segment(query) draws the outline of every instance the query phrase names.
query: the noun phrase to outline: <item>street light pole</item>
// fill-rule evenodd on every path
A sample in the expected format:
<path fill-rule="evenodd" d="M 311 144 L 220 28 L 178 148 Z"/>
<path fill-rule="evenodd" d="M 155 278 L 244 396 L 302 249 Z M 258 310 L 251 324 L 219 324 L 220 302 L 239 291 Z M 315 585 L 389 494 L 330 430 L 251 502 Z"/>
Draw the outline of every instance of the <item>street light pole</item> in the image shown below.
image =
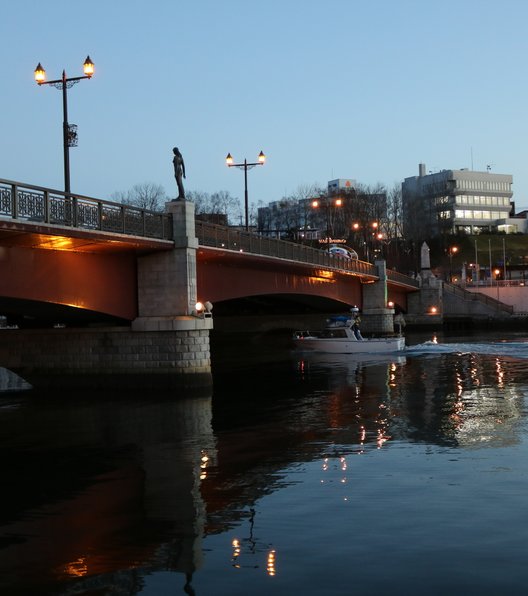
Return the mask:
<path fill-rule="evenodd" d="M 69 125 L 68 121 L 67 98 L 67 89 L 83 79 L 90 79 L 94 73 L 94 65 L 89 56 L 88 56 L 83 64 L 84 76 L 68 78 L 66 76 L 65 70 L 63 70 L 61 79 L 49 81 L 45 81 L 46 72 L 39 62 L 34 72 L 35 80 L 39 86 L 44 85 L 51 85 L 62 91 L 63 109 L 63 132 L 64 176 L 64 187 L 66 195 L 70 193 L 70 177 L 69 154 L 69 147 L 77 145 L 77 138 L 76 127 Z"/>
<path fill-rule="evenodd" d="M 248 192 L 247 171 L 255 166 L 264 165 L 266 158 L 265 154 L 261 151 L 258 156 L 258 161 L 256 162 L 248 163 L 246 158 L 243 163 L 234 163 L 232 157 L 230 153 L 226 156 L 226 163 L 228 167 L 236 167 L 244 170 L 244 194 L 245 216 L 245 230 L 249 232 L 249 209 Z"/>
<path fill-rule="evenodd" d="M 311 204 L 312 208 L 317 209 L 323 204 L 326 212 L 326 243 L 329 245 L 335 230 L 332 224 L 331 219 L 330 208 L 333 204 L 335 208 L 339 208 L 343 206 L 343 200 L 340 198 L 335 198 L 332 202 L 330 197 L 322 193 L 321 193 L 319 198 L 312 200 Z M 334 217 L 334 223 L 336 218 Z"/>
<path fill-rule="evenodd" d="M 452 283 L 452 263 L 453 255 L 457 253 L 458 251 L 458 247 L 456 246 L 452 246 L 448 248 L 449 263 L 450 261 L 449 270 L 449 283 Z"/>

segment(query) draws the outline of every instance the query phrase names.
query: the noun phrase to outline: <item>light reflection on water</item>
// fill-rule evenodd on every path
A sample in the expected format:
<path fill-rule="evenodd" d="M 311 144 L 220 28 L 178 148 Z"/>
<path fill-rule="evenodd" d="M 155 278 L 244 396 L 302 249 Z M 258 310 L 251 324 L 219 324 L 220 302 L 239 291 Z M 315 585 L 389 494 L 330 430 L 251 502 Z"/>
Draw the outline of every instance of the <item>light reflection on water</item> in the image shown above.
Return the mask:
<path fill-rule="evenodd" d="M 528 524 L 524 495 L 528 489 L 526 434 L 528 378 L 528 343 L 508 341 L 503 350 L 495 342 L 462 340 L 448 346 L 417 343 L 402 354 L 360 360 L 276 351 L 276 360 L 254 358 L 216 367 L 214 396 L 200 399 L 157 394 L 49 395 L 9 393 L 0 398 L 0 452 L 5 472 L 4 506 L 0 521 L 0 592 L 12 594 L 255 594 L 422 594 L 483 594 L 522 593 L 528 576 L 525 565 Z"/>

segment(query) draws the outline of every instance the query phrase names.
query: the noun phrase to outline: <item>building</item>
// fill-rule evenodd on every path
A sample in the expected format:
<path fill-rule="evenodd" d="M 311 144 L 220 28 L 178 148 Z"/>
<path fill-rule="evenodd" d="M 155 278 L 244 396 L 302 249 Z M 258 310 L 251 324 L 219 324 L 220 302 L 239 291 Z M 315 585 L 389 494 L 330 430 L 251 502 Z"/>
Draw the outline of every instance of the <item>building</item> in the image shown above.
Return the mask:
<path fill-rule="evenodd" d="M 336 179 L 328 182 L 327 191 L 316 196 L 298 199 L 292 198 L 284 198 L 278 201 L 270 202 L 267 207 L 258 208 L 258 232 L 263 235 L 298 241 L 315 243 L 354 242 L 364 247 L 371 242 L 374 231 L 381 235 L 387 219 L 387 195 L 383 192 L 358 191 L 356 181 L 352 179 Z"/>
<path fill-rule="evenodd" d="M 422 240 L 443 234 L 455 234 L 459 233 L 476 234 L 483 232 L 497 231 L 509 233 L 526 232 L 526 218 L 513 218 L 514 209 L 512 187 L 513 180 L 512 175 L 473 171 L 466 169 L 442 171 L 426 174 L 426 164 L 419 164 L 419 175 L 406 178 L 402 184 L 402 199 L 404 228 L 406 237 L 415 240 Z"/>
<path fill-rule="evenodd" d="M 351 179 L 338 179 L 329 181 L 327 185 L 329 195 L 338 194 L 344 191 L 350 191 L 356 188 L 357 184 L 355 180 Z"/>

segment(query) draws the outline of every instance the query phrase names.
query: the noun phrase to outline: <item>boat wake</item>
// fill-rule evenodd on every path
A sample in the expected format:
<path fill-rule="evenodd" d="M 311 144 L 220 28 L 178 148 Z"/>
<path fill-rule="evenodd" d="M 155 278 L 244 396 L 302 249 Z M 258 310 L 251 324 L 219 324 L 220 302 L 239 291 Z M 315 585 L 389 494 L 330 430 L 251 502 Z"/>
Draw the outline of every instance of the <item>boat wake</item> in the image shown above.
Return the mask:
<path fill-rule="evenodd" d="M 434 341 L 428 341 L 421 344 L 406 347 L 402 353 L 407 356 L 432 355 L 451 354 L 449 353 L 467 354 L 471 353 L 489 355 L 503 356 L 520 359 L 528 359 L 528 342 L 506 341 L 482 343 L 438 343 Z"/>

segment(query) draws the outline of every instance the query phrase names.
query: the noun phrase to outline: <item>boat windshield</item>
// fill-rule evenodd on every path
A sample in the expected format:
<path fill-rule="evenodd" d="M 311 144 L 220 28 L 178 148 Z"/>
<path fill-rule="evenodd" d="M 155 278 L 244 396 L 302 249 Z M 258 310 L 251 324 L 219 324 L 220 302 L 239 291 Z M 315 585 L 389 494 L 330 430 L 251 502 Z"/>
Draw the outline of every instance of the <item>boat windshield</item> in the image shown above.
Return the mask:
<path fill-rule="evenodd" d="M 346 330 L 343 328 L 334 328 L 330 329 L 326 329 L 321 333 L 321 337 L 328 338 L 347 338 Z"/>

